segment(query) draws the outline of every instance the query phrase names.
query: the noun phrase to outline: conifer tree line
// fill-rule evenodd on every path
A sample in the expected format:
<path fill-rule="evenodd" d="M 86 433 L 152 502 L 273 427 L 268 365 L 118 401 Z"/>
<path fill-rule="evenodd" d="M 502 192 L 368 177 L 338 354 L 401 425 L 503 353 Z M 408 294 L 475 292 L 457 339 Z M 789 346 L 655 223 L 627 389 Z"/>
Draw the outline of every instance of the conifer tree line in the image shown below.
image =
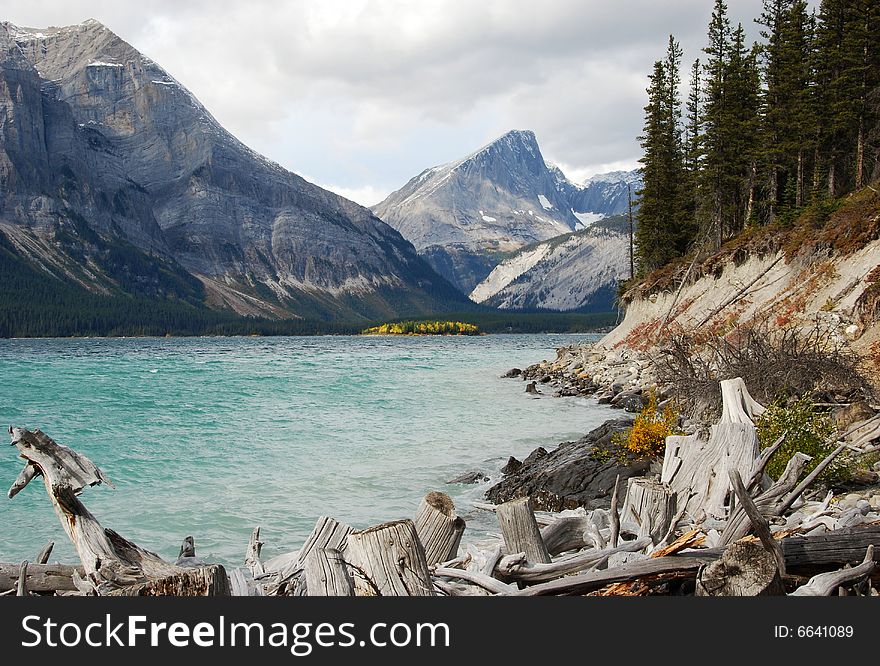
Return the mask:
<path fill-rule="evenodd" d="M 665 58 L 656 62 L 650 75 L 643 132 L 641 136 L 643 188 L 639 192 L 636 243 L 637 270 L 641 276 L 699 247 L 717 248 L 750 225 L 791 222 L 798 209 L 846 194 L 880 178 L 880 3 L 876 0 L 823 0 L 815 10 L 804 0 L 764 0 L 762 15 L 755 19 L 760 28 L 760 41 L 749 45 L 743 25 L 731 26 L 725 0 L 715 0 L 707 32 L 707 44 L 687 72 L 687 92 L 682 101 L 682 49 L 671 35 Z"/>

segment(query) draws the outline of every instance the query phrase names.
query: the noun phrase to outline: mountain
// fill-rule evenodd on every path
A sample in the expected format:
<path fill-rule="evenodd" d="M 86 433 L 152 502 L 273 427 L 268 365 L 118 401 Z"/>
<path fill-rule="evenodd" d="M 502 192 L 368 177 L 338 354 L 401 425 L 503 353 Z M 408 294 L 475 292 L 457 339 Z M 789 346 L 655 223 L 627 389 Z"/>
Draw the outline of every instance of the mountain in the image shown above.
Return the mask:
<path fill-rule="evenodd" d="M 571 232 L 579 222 L 570 209 L 567 193 L 560 186 L 558 176 L 546 165 L 533 131 L 513 130 L 461 160 L 425 170 L 373 208 L 375 213 L 409 240 L 434 269 L 466 294 L 488 275 L 503 255 L 526 245 Z"/>
<path fill-rule="evenodd" d="M 539 309 L 594 311 L 608 311 L 614 308 L 618 280 L 629 278 L 628 219 L 625 215 L 594 221 L 588 228 L 525 247 L 500 263 L 470 294 L 471 300 L 503 309 Z"/>
<path fill-rule="evenodd" d="M 0 239 L 5 239 L 2 260 L 24 261 L 55 278 L 96 294 L 141 296 L 233 310 L 241 314 L 288 318 L 377 318 L 460 307 L 465 300 L 420 258 L 411 244 L 367 209 L 312 184 L 252 151 L 224 129 L 192 94 L 163 69 L 98 22 L 90 20 L 78 25 L 38 30 L 0 23 Z"/>
<path fill-rule="evenodd" d="M 616 171 L 595 175 L 587 179 L 580 185 L 575 187 L 570 196 L 570 204 L 572 209 L 582 216 L 586 214 L 600 215 L 604 217 L 626 213 L 628 209 L 628 196 L 631 191 L 635 206 L 636 192 L 641 188 L 642 183 L 640 171 L 636 169 L 631 171 Z"/>

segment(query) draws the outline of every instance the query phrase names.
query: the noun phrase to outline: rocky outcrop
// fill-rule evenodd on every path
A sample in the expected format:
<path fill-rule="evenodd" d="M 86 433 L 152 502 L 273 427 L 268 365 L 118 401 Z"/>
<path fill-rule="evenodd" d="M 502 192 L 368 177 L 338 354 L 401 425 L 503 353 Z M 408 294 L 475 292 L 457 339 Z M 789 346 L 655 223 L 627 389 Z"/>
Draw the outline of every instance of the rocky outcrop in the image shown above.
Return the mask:
<path fill-rule="evenodd" d="M 197 280 L 195 298 L 248 315 L 372 318 L 458 307 L 466 302 L 417 255 L 413 246 L 364 207 L 317 187 L 249 149 L 220 126 L 191 93 L 163 69 L 95 20 L 73 26 L 35 30 L 0 24 L 0 229 L 18 254 L 52 274 L 95 291 L 137 289 L 151 271 L 176 270 Z M 129 254 L 121 270 L 114 270 L 110 258 L 122 252 Z"/>
<path fill-rule="evenodd" d="M 630 419 L 609 420 L 579 440 L 563 443 L 550 452 L 540 449 L 530 455 L 520 467 L 508 466 L 512 471 L 486 492 L 486 497 L 493 502 L 502 503 L 517 497 L 530 496 L 538 509 L 552 511 L 581 507 L 592 508 L 609 506 L 611 493 L 618 473 L 624 488 L 626 479 L 645 474 L 650 468 L 650 461 L 627 456 L 612 440 L 613 435 L 626 429 L 632 423 Z"/>

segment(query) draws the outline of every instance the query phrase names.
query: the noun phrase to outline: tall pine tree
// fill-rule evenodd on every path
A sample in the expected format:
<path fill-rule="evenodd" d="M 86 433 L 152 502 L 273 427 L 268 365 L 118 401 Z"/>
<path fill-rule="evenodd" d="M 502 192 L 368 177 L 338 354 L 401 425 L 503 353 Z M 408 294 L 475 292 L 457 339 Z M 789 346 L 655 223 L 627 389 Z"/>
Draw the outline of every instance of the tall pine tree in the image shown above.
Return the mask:
<path fill-rule="evenodd" d="M 639 193 L 638 223 L 636 233 L 636 254 L 639 274 L 646 274 L 687 251 L 693 238 L 691 219 L 687 212 L 686 195 L 687 182 L 681 136 L 680 65 L 682 54 L 679 44 L 670 36 L 666 59 L 655 63 L 647 91 L 649 100 L 645 110 L 645 126 L 640 139 L 644 154 L 641 160 L 643 180 L 643 186 Z"/>

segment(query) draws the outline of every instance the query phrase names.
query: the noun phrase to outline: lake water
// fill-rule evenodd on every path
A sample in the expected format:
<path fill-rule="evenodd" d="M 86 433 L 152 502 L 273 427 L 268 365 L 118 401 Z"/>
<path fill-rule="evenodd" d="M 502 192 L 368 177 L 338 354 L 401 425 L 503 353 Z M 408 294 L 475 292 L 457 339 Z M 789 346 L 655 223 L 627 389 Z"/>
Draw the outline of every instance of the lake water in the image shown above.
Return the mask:
<path fill-rule="evenodd" d="M 252 527 L 261 525 L 265 558 L 298 548 L 322 513 L 359 527 L 413 515 L 420 499 L 430 490 L 446 490 L 468 523 L 465 542 L 495 530 L 493 515 L 471 507 L 489 485 L 445 485 L 446 479 L 476 468 L 496 478 L 508 455 L 524 456 L 540 444 L 548 448 L 582 435 L 608 417 L 608 410 L 582 398 L 528 397 L 522 381 L 498 378 L 504 371 L 555 356 L 555 348 L 590 336 L 544 335 L 493 335 L 478 337 L 352 337 L 0 340 L 0 423 L 40 430 L 90 457 L 117 486 L 85 488 L 80 498 L 104 525 L 166 558 L 175 558 L 183 537 L 192 534 L 200 557 L 227 564 L 241 564 Z M 57 542 L 52 561 L 75 562 L 77 558 L 50 505 L 39 478 L 13 499 L 0 498 L 0 562 L 31 560 L 49 539 Z M 0 447 L 0 486 L 6 491 L 23 465 L 9 446 Z"/>

